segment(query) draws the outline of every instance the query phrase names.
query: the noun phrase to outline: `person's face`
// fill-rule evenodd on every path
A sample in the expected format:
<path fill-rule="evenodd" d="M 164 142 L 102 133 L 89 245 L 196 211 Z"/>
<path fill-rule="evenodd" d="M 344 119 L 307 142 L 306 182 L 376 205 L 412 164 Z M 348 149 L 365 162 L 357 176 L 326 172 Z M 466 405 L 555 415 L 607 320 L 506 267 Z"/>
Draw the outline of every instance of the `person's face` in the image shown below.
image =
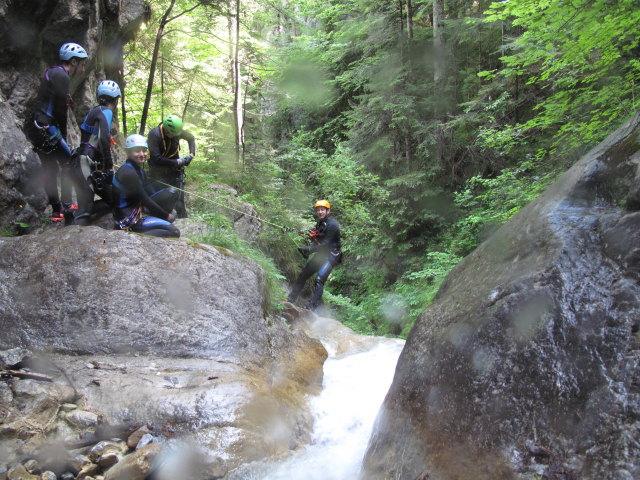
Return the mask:
<path fill-rule="evenodd" d="M 324 220 L 328 215 L 330 211 L 330 210 L 325 207 L 321 206 L 317 206 L 315 210 L 316 215 L 319 220 Z"/>
<path fill-rule="evenodd" d="M 140 166 L 146 161 L 147 155 L 147 149 L 143 147 L 135 147 L 128 150 L 128 158 L 132 161 L 137 165 Z"/>
<path fill-rule="evenodd" d="M 70 67 L 68 72 L 71 77 L 74 77 L 80 74 L 84 73 L 85 67 L 85 59 L 81 59 L 77 57 L 75 57 L 70 60 Z"/>

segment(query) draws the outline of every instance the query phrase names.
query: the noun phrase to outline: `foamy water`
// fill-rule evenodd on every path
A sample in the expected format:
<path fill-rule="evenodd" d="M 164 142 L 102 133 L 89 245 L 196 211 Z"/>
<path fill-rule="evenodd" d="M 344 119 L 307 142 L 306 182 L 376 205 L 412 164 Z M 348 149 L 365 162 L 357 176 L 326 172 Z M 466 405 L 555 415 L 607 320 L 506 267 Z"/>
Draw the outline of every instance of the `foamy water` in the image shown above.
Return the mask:
<path fill-rule="evenodd" d="M 362 461 L 377 413 L 391 384 L 398 357 L 404 344 L 402 340 L 381 338 L 379 343 L 367 351 L 328 359 L 324 365 L 323 392 L 311 399 L 311 409 L 314 416 L 314 427 L 311 444 L 295 452 L 288 458 L 277 463 L 262 462 L 238 469 L 230 478 L 238 480 L 352 480 L 358 477 Z"/>

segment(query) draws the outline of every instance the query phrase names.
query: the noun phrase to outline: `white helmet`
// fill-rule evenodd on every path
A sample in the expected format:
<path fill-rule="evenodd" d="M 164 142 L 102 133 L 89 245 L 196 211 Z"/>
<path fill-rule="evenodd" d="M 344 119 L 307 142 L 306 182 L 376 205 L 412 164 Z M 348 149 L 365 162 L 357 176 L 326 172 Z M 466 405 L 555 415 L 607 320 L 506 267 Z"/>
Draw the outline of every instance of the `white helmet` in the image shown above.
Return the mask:
<path fill-rule="evenodd" d="M 115 81 L 111 80 L 104 80 L 100 82 L 97 88 L 97 97 L 103 96 L 107 96 L 112 98 L 116 98 L 121 96 L 121 92 L 119 86 Z"/>
<path fill-rule="evenodd" d="M 137 134 L 132 134 L 127 137 L 125 141 L 125 149 L 130 149 L 138 147 L 142 147 L 148 150 L 148 145 L 145 137 L 141 135 Z"/>
<path fill-rule="evenodd" d="M 76 43 L 65 43 L 60 47 L 59 54 L 61 60 L 69 60 L 74 57 L 81 58 L 88 58 L 87 53 L 83 47 Z"/>

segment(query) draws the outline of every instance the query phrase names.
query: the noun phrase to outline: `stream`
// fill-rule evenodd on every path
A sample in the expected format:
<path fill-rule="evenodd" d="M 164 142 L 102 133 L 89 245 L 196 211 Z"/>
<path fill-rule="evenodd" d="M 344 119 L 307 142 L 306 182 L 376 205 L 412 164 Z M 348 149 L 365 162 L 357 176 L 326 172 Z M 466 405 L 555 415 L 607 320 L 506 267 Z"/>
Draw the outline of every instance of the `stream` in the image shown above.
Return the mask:
<path fill-rule="evenodd" d="M 377 413 L 391 384 L 397 361 L 404 344 L 403 340 L 378 337 L 371 347 L 364 351 L 349 352 L 336 356 L 329 345 L 325 344 L 330 355 L 324 365 L 323 389 L 319 395 L 311 397 L 310 404 L 314 420 L 311 444 L 294 452 L 285 459 L 252 463 L 239 468 L 229 478 L 234 480 L 352 480 L 358 477 L 362 461 Z"/>

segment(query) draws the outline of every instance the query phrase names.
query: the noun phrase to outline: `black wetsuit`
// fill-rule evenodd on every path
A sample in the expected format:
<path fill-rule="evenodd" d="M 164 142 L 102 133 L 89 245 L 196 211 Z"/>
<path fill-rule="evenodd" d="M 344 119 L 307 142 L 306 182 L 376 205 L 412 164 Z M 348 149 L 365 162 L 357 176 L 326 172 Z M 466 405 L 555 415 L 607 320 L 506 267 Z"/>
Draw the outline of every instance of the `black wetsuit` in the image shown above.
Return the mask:
<path fill-rule="evenodd" d="M 165 132 L 162 124 L 150 130 L 147 140 L 149 148 L 149 175 L 153 181 L 160 181 L 178 188 L 184 190 L 184 167 L 178 165 L 180 140 L 187 140 L 190 154 L 195 156 L 195 137 L 184 129 L 179 136 L 169 137 Z M 179 197 L 176 207 L 176 211 L 179 217 L 186 217 L 186 209 L 184 203 L 184 192 L 180 191 Z"/>
<path fill-rule="evenodd" d="M 61 209 L 61 203 L 58 191 L 57 181 L 60 170 L 62 167 L 61 186 L 62 203 L 70 204 L 72 199 L 70 172 L 72 158 L 66 141 L 67 135 L 67 109 L 72 103 L 70 95 L 70 78 L 66 70 L 61 66 L 54 66 L 46 70 L 41 81 L 35 102 L 32 117 L 26 126 L 26 130 L 40 157 L 44 172 L 44 187 L 53 211 L 59 213 Z M 48 145 L 44 139 L 53 137 L 55 131 L 59 132 L 59 139 Z"/>
<path fill-rule="evenodd" d="M 340 224 L 330 215 L 324 220 L 318 221 L 315 229 L 312 233 L 312 238 L 315 243 L 306 249 L 301 250 L 313 254 L 294 283 L 288 296 L 288 301 L 294 302 L 302 290 L 307 279 L 316 273 L 315 287 L 311 300 L 309 304 L 309 308 L 314 309 L 319 305 L 323 292 L 324 284 L 328 278 L 334 266 L 341 262 L 341 243 Z"/>
<path fill-rule="evenodd" d="M 102 170 L 112 170 L 113 164 L 111 149 L 111 131 L 114 112 L 108 107 L 100 104 L 89 111 L 80 127 L 81 133 L 81 146 L 78 153 L 87 155 L 98 164 L 96 167 Z"/>
<path fill-rule="evenodd" d="M 153 192 L 148 192 L 148 187 L 143 169 L 128 159 L 118 170 L 113 179 L 114 214 L 116 221 L 116 227 L 159 237 L 180 237 L 180 232 L 168 219 L 177 198 L 177 191 L 172 188 L 167 188 Z"/>
<path fill-rule="evenodd" d="M 33 110 L 34 119 L 41 125 L 56 125 L 60 130 L 63 138 L 66 138 L 67 132 L 67 108 L 71 104 L 70 93 L 70 78 L 63 66 L 55 66 L 47 69 L 44 74 L 40 84 Z"/>
<path fill-rule="evenodd" d="M 87 156 L 92 164 L 90 174 L 88 178 L 78 163 L 74 171 L 81 178 L 83 187 L 78 194 L 79 211 L 76 217 L 76 221 L 89 216 L 93 210 L 94 193 L 98 195 L 109 204 L 111 204 L 111 186 L 113 163 L 111 149 L 111 132 L 113 116 L 113 111 L 105 105 L 98 105 L 89 111 L 80 127 L 81 135 L 81 144 L 77 153 L 80 160 L 84 160 L 81 156 Z"/>

